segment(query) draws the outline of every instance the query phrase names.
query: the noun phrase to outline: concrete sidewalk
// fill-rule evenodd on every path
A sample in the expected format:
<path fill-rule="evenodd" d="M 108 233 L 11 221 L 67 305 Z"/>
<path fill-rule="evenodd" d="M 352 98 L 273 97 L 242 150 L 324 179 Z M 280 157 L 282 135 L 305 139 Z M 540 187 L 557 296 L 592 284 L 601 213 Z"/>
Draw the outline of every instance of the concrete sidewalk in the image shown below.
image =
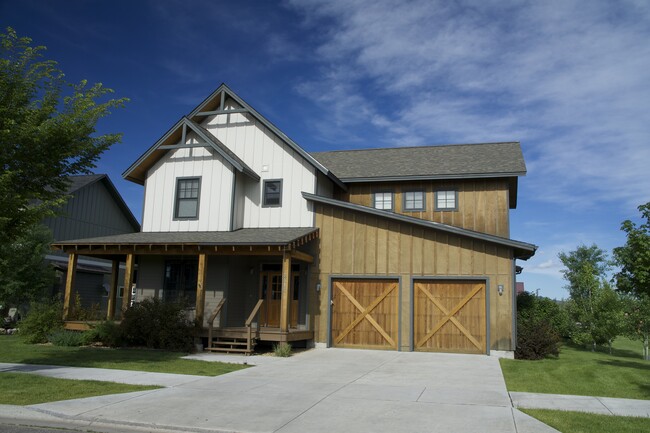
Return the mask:
<path fill-rule="evenodd" d="M 582 396 L 517 392 L 510 392 L 511 399 L 514 407 L 526 409 L 545 409 L 584 412 L 607 415 L 641 417 L 650 418 L 650 400 L 640 400 L 617 398 Z"/>
<path fill-rule="evenodd" d="M 297 354 L 289 358 L 263 361 L 258 366 L 215 377 L 171 375 L 168 382 L 158 373 L 148 378 L 143 372 L 99 371 L 96 377 L 87 369 L 76 370 L 85 378 L 122 381 L 128 383 L 150 383 L 169 387 L 156 390 L 47 403 L 22 408 L 0 407 L 0 418 L 21 418 L 35 412 L 70 422 L 120 426 L 153 430 L 216 432 L 276 432 L 281 433 L 304 432 L 399 433 L 426 432 L 465 433 L 470 432 L 493 433 L 557 433 L 554 429 L 513 408 L 497 359 L 485 356 L 334 349 L 320 349 Z M 69 378 L 74 377 L 75 370 L 64 367 L 29 366 L 23 369 L 35 373 Z M 21 366 L 5 365 L 5 371 L 18 371 Z"/>

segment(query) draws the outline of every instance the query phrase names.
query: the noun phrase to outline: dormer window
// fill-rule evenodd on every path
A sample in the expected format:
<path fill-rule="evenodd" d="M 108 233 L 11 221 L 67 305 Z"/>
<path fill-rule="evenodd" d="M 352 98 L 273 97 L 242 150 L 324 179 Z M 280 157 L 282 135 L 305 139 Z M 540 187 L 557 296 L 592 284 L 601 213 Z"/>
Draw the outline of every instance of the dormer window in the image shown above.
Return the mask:
<path fill-rule="evenodd" d="M 281 178 L 276 180 L 264 180 L 263 185 L 263 207 L 280 207 L 282 203 L 282 182 Z"/>
<path fill-rule="evenodd" d="M 441 190 L 435 192 L 435 210 L 440 211 L 450 211 L 457 210 L 457 190 Z"/>
<path fill-rule="evenodd" d="M 373 207 L 377 209 L 386 210 L 393 210 L 393 192 L 375 192 L 373 196 Z"/>
<path fill-rule="evenodd" d="M 178 178 L 177 183 L 174 216 L 175 219 L 196 219 L 198 218 L 201 177 L 194 177 L 192 178 Z"/>

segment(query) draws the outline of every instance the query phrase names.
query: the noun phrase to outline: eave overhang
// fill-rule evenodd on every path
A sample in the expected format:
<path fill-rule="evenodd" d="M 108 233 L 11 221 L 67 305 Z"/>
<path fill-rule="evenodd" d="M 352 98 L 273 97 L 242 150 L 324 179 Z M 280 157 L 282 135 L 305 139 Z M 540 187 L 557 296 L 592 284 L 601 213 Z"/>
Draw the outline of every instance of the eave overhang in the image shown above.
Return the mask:
<path fill-rule="evenodd" d="M 533 256 L 537 248 L 536 245 L 531 244 L 511 239 L 461 228 L 441 223 L 421 219 L 351 203 L 303 192 L 303 197 L 309 201 L 365 213 L 397 221 L 416 225 L 440 231 L 496 244 L 512 248 L 516 259 L 526 260 Z"/>

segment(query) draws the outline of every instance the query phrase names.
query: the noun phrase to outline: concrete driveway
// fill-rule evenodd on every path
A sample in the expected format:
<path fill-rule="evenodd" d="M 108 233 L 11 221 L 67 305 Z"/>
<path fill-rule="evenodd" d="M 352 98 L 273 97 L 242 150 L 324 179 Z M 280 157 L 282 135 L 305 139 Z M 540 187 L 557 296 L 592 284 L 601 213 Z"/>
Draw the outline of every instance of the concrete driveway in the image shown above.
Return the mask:
<path fill-rule="evenodd" d="M 42 404 L 32 408 L 74 419 L 190 431 L 257 432 L 352 432 L 356 433 L 439 432 L 500 432 L 556 432 L 548 426 L 527 416 L 512 407 L 497 359 L 485 356 L 334 349 L 320 349 L 305 352 L 286 359 L 221 376 L 201 379 L 158 390 Z"/>

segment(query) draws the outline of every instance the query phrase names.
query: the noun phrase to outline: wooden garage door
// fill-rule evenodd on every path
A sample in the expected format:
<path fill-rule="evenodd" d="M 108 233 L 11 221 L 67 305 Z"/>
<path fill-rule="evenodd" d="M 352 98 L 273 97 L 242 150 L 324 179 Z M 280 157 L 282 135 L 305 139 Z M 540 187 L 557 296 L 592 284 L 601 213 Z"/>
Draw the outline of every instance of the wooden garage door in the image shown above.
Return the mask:
<path fill-rule="evenodd" d="M 470 353 L 486 353 L 486 297 L 485 282 L 467 281 L 433 281 L 415 280 L 414 285 L 414 350 L 419 351 L 432 351 Z"/>
<path fill-rule="evenodd" d="M 332 283 L 332 317 L 331 326 L 332 346 L 340 347 L 390 349 L 397 350 L 398 340 L 399 316 L 398 311 L 399 285 L 397 280 L 364 279 L 335 279 Z"/>

